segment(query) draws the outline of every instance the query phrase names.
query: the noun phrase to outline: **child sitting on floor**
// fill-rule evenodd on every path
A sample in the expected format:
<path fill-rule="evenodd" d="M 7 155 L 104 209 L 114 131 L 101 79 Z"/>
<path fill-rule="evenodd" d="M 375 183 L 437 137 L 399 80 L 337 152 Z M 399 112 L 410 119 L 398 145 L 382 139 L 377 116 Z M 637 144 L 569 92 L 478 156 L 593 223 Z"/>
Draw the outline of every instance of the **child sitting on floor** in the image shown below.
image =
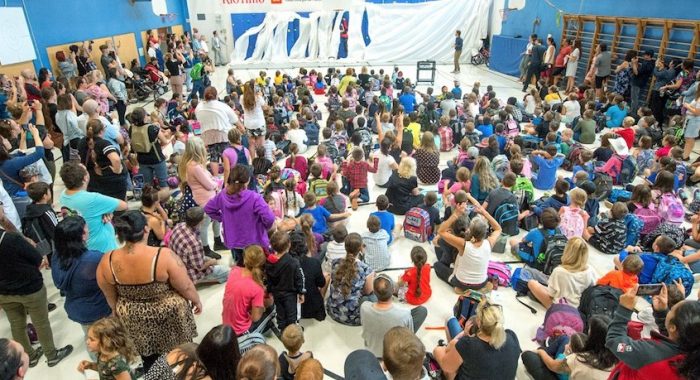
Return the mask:
<path fill-rule="evenodd" d="M 588 227 L 584 232 L 583 237 L 595 248 L 606 254 L 617 255 L 625 246 L 627 230 L 624 220 L 628 212 L 627 204 L 620 202 L 616 202 L 611 209 L 611 217 L 602 219 L 595 227 Z"/>
<path fill-rule="evenodd" d="M 304 343 L 303 328 L 297 324 L 293 324 L 286 327 L 282 332 L 280 339 L 285 347 L 286 351 L 281 353 L 279 357 L 280 371 L 281 378 L 285 380 L 293 380 L 298 369 L 301 363 L 306 360 L 313 357 L 312 351 L 300 352 L 301 347 Z"/>
<path fill-rule="evenodd" d="M 398 280 L 398 287 L 405 287 L 405 293 L 404 297 L 406 302 L 412 305 L 420 305 L 424 303 L 431 297 L 432 291 L 430 285 L 430 278 L 431 266 L 427 262 L 427 254 L 424 248 L 420 246 L 414 246 L 410 255 L 414 267 L 407 269 Z"/>
<path fill-rule="evenodd" d="M 380 219 L 373 215 L 370 215 L 367 221 L 367 225 L 368 231 L 361 234 L 365 248 L 364 253 L 364 262 L 370 266 L 375 272 L 381 271 L 389 267 L 391 259 L 388 247 L 389 235 L 381 226 Z"/>
<path fill-rule="evenodd" d="M 616 269 L 611 271 L 598 280 L 597 285 L 611 286 L 626 292 L 638 284 L 638 275 L 643 268 L 644 264 L 639 255 L 628 255 L 622 262 L 622 270 Z"/>
<path fill-rule="evenodd" d="M 389 198 L 383 194 L 378 196 L 375 203 L 378 211 L 371 213 L 372 216 L 376 216 L 380 222 L 381 228 L 385 230 L 389 236 L 389 239 L 387 244 L 391 244 L 393 240 L 393 232 L 396 226 L 395 221 L 395 216 L 391 212 L 387 211 L 389 204 Z"/>

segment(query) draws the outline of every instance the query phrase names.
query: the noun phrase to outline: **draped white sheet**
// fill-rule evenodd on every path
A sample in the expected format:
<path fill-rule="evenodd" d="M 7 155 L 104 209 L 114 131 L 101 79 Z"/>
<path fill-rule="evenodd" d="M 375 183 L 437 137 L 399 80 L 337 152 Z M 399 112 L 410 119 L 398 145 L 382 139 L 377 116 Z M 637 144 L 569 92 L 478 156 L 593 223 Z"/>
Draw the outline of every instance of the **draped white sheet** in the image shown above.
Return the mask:
<path fill-rule="evenodd" d="M 440 61 L 450 61 L 453 53 L 454 31 L 460 28 L 464 42 L 464 52 L 481 47 L 481 39 L 487 36 L 491 0 L 437 0 L 429 2 L 409 4 L 361 4 L 346 10 L 349 14 L 348 60 L 355 61 L 391 62 L 428 59 Z M 268 12 L 262 24 L 252 28 L 236 39 L 234 51 L 231 58 L 231 62 L 284 62 L 290 60 L 323 60 L 336 57 L 340 41 L 339 32 L 342 12 L 330 11 L 312 12 L 307 19 L 294 12 Z M 299 38 L 287 54 L 288 23 L 299 19 Z M 361 28 L 365 10 L 368 18 L 368 32 L 371 43 L 366 47 Z M 257 41 L 252 55 L 246 59 L 250 37 L 257 34 Z"/>

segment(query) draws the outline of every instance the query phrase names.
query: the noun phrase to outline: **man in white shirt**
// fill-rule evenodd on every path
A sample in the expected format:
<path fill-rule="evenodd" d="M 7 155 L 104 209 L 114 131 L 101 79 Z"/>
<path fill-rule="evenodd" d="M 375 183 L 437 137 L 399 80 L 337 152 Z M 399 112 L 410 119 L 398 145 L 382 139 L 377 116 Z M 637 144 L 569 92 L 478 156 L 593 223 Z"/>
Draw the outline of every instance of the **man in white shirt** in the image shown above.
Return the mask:
<path fill-rule="evenodd" d="M 383 342 L 384 334 L 393 327 L 400 326 L 405 327 L 414 332 L 420 327 L 427 317 L 427 309 L 421 305 L 411 310 L 403 307 L 394 305 L 392 301 L 395 287 L 392 279 L 385 275 L 379 274 L 374 281 L 374 294 L 378 300 L 376 303 L 366 302 L 362 304 L 360 312 L 362 324 L 362 336 L 365 342 L 366 348 L 377 357 L 382 357 Z"/>
<path fill-rule="evenodd" d="M 206 41 L 206 37 L 203 35 L 201 35 L 199 39 L 200 50 L 199 48 L 200 55 L 201 54 L 207 54 L 207 56 L 209 52 L 209 48 L 208 45 Z"/>

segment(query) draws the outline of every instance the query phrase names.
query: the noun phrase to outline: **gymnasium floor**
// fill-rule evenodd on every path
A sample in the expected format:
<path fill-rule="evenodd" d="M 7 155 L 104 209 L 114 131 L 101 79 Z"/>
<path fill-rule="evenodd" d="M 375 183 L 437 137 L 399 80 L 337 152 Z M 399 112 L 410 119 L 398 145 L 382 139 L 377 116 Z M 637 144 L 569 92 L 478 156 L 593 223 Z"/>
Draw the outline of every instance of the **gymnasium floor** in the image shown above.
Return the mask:
<path fill-rule="evenodd" d="M 74 353 L 54 368 L 48 368 L 43 358 L 35 368 L 29 370 L 26 380 L 34 380 L 51 378 L 61 380 L 83 378 L 76 370 L 80 361 L 88 358 L 80 325 L 67 319 L 63 306 L 63 300 L 54 286 L 49 271 L 44 271 L 44 280 L 48 290 L 49 301 L 58 304 L 58 309 L 49 314 L 57 347 L 69 344 L 74 346 Z M 302 320 L 301 324 L 305 327 L 305 343 L 302 349 L 312 351 L 325 368 L 342 376 L 345 357 L 352 351 L 364 346 L 361 336 L 361 327 L 350 327 L 339 324 L 328 318 L 324 321 Z M 482 94 L 488 84 L 492 84 L 497 95 L 502 101 L 512 96 L 522 99 L 521 85 L 512 78 L 491 71 L 483 66 L 477 67 L 464 63 L 461 74 L 451 74 L 451 65 L 439 65 L 434 86 L 436 95 L 443 84 L 451 89 L 454 80 L 458 78 L 465 93 L 471 90 L 474 81 L 480 81 Z M 526 299 L 537 311 L 535 315 L 515 300 L 515 293 L 511 288 L 501 288 L 491 294 L 492 301 L 503 305 L 506 327 L 517 333 L 522 350 L 537 348 L 532 340 L 538 327 L 544 319 L 544 308 Z M 429 351 L 435 347 L 439 339 L 444 339 L 444 331 L 428 329 L 424 327 L 440 327 L 452 314 L 452 308 L 457 298 L 450 287 L 436 277 L 433 272 L 431 280 L 433 295 L 425 305 L 428 309 L 428 316 L 423 326 L 417 333 Z M 200 339 L 213 327 L 221 323 L 222 302 L 224 284 L 198 288 L 203 306 L 202 314 L 195 317 Z M 411 249 L 416 243 L 402 237 L 395 240 L 391 247 L 391 268 L 404 268 L 412 266 L 409 255 Z M 370 213 L 376 210 L 373 204 L 362 206 L 349 217 L 348 230 L 352 232 L 363 232 L 366 228 L 366 221 Z M 612 258 L 591 249 L 589 262 L 601 276 L 613 268 Z M 226 68 L 220 66 L 211 78 L 214 85 L 222 92 L 226 76 Z M 260 69 L 235 69 L 236 78 L 244 80 L 257 76 Z M 0 337 L 11 337 L 7 318 L 0 316 Z M 370 196 L 372 202 L 384 191 L 374 185 L 370 175 Z M 415 79 L 415 66 L 400 66 L 405 77 Z M 428 263 L 436 260 L 433 248 L 427 243 L 422 243 L 429 255 Z M 284 349 L 278 338 L 272 337 L 267 341 L 279 351 Z M 515 260 L 510 254 L 494 254 L 492 260 Z M 445 162 L 453 158 L 454 153 L 441 153 L 441 168 L 445 167 Z M 530 379 L 521 364 L 517 379 Z M 56 195 L 64 188 L 58 175 L 56 181 Z M 404 270 L 393 270 L 386 273 L 396 279 Z M 230 263 L 230 254 L 222 252 L 224 263 Z M 376 71 L 381 67 L 390 73 L 392 66 L 372 66 Z M 265 68 L 269 77 L 274 75 L 274 68 Z M 421 84 L 417 89 L 424 93 L 427 86 Z M 315 146 L 304 154 L 309 157 L 315 150 Z M 295 70 L 282 70 L 291 75 L 297 75 Z M 153 104 L 145 104 L 145 108 L 150 111 Z M 402 223 L 403 217 L 397 217 L 397 223 Z M 322 98 L 317 97 L 317 103 L 322 104 Z M 324 106 L 323 111 L 325 120 L 327 113 Z M 131 204 L 131 209 L 137 208 L 137 204 Z M 436 190 L 434 185 L 425 188 Z M 169 99 L 170 92 L 163 97 Z M 691 297 L 695 298 L 695 290 Z"/>

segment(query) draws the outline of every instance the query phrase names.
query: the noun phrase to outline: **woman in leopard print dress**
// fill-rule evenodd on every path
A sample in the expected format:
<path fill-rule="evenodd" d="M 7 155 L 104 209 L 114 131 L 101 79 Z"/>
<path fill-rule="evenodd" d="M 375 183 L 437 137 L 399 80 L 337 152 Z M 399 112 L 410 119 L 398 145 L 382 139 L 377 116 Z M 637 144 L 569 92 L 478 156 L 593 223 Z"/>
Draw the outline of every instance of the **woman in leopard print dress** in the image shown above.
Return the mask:
<path fill-rule="evenodd" d="M 146 246 L 146 241 L 149 231 L 144 215 L 137 211 L 128 211 L 113 221 L 119 240 L 124 243 L 124 247 L 105 254 L 97 270 L 97 281 L 113 311 L 120 318 L 143 360 L 146 372 L 159 356 L 170 351 L 181 344 L 190 342 L 197 335 L 193 312 L 197 314 L 201 313 L 201 303 L 193 283 L 190 279 L 182 262 L 174 253 L 167 249 Z"/>

